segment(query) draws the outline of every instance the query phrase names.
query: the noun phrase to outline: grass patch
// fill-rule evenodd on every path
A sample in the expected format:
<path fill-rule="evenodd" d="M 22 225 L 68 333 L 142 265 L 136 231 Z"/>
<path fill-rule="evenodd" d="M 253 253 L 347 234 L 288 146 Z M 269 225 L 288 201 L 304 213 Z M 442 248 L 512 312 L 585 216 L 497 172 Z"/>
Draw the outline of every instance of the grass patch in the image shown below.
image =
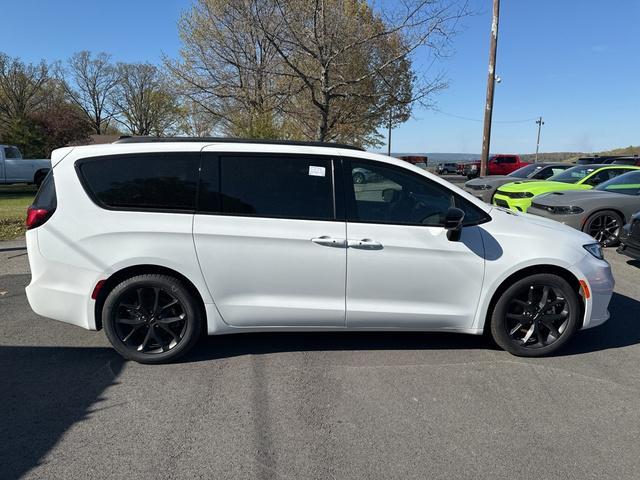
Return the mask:
<path fill-rule="evenodd" d="M 6 186 L 0 186 L 0 240 L 12 240 L 24 235 L 25 230 L 24 225 L 27 207 L 31 204 L 37 191 L 37 187 L 28 185 L 10 185 Z"/>

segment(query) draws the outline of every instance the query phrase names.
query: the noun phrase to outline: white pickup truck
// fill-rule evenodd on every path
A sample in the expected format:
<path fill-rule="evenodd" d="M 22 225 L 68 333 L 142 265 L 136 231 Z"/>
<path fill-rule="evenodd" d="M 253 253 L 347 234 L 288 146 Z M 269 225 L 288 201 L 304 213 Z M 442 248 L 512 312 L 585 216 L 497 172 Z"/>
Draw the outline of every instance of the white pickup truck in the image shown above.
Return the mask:
<path fill-rule="evenodd" d="M 23 159 L 20 151 L 16 146 L 0 144 L 0 184 L 27 183 L 40 185 L 47 174 L 51 169 L 51 162 L 47 159 Z"/>

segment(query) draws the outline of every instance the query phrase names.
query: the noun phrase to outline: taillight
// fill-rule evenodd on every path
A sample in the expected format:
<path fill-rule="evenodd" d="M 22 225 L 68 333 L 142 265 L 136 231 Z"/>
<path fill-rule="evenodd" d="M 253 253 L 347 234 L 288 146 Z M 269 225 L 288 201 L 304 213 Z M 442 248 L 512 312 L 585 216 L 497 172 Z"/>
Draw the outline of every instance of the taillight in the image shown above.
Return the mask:
<path fill-rule="evenodd" d="M 44 224 L 50 217 L 53 212 L 49 210 L 41 208 L 36 208 L 33 206 L 29 206 L 27 212 L 26 229 L 30 229 L 38 227 Z"/>

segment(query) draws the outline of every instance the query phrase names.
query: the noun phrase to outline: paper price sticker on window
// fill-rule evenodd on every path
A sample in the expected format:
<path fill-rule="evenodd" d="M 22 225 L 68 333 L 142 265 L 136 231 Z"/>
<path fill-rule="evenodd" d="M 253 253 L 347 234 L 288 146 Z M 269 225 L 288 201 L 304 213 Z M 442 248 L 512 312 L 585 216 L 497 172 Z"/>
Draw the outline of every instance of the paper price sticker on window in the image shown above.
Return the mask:
<path fill-rule="evenodd" d="M 315 166 L 309 166 L 309 176 L 317 176 L 324 177 L 326 172 L 326 168 L 325 167 Z"/>

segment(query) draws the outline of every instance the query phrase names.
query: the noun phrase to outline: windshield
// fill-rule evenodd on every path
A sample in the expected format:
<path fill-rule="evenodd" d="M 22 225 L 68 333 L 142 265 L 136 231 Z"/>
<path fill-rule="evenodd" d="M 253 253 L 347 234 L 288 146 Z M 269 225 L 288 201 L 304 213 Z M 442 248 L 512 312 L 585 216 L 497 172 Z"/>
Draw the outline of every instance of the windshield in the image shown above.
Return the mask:
<path fill-rule="evenodd" d="M 640 171 L 636 171 L 628 173 L 616 177 L 601 184 L 595 187 L 596 190 L 600 190 L 624 194 L 631 195 L 640 195 Z"/>
<path fill-rule="evenodd" d="M 542 166 L 534 164 L 531 164 L 520 168 L 508 174 L 509 177 L 522 178 L 527 178 L 542 168 Z"/>
<path fill-rule="evenodd" d="M 579 165 L 568 169 L 562 172 L 552 176 L 547 180 L 551 181 L 555 181 L 567 183 L 575 183 L 579 181 L 596 170 L 597 169 L 593 167 L 588 165 Z"/>

